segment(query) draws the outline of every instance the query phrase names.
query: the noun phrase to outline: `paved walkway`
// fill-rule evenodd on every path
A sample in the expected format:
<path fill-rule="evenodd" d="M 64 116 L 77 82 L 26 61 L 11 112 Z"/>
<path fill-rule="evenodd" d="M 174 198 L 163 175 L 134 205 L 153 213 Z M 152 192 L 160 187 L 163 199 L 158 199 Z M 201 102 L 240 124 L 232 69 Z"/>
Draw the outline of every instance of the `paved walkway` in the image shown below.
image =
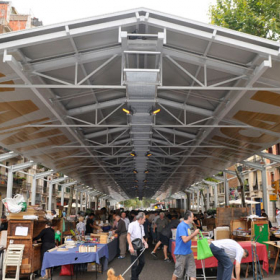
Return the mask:
<path fill-rule="evenodd" d="M 139 280 L 171 280 L 172 275 L 174 270 L 174 263 L 165 263 L 163 260 L 163 254 L 162 250 L 158 250 L 158 259 L 154 259 L 154 258 L 150 253 L 152 249 L 148 249 L 146 253 L 145 251 L 146 264 L 140 276 Z M 125 259 L 115 259 L 109 264 L 109 268 L 114 268 L 116 275 L 122 274 L 130 265 L 130 257 L 128 254 Z M 77 280 L 88 280 L 86 279 L 95 280 L 95 274 L 88 272 L 77 276 Z M 265 276 L 265 279 L 274 280 L 280 280 L 280 268 L 279 264 L 275 275 L 272 275 L 272 271 L 268 276 Z M 62 276 L 64 277 L 59 276 L 59 269 L 55 269 L 53 280 L 70 280 L 70 277 Z M 212 269 L 207 269 L 207 275 L 216 276 L 216 268 Z M 105 271 L 103 274 L 98 274 L 98 280 L 107 280 L 107 275 Z M 130 270 L 124 277 L 126 280 L 130 280 Z M 248 276 L 248 280 L 252 280 L 252 273 Z M 241 279 L 245 279 L 243 272 Z M 242 270 L 245 271 L 245 268 L 242 264 Z M 76 278 L 74 275 L 73 280 Z M 208 278 L 211 279 L 216 279 L 214 278 Z"/>

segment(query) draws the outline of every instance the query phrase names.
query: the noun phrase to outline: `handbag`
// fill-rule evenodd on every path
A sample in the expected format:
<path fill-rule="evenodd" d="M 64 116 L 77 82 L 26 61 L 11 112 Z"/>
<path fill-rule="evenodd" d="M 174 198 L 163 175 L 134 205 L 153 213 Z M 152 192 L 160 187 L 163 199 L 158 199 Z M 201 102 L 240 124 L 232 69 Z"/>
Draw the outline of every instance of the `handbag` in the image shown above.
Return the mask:
<path fill-rule="evenodd" d="M 200 230 L 200 237 L 198 234 L 197 245 L 197 260 L 202 260 L 213 256 L 212 252 L 208 243 L 208 240 L 205 238 L 203 236 Z"/>
<path fill-rule="evenodd" d="M 135 251 L 136 249 L 136 251 L 142 249 L 143 248 L 143 244 L 141 239 L 140 238 L 136 238 L 138 239 L 134 239 L 132 242 L 132 245 Z"/>
<path fill-rule="evenodd" d="M 136 250 L 141 250 L 143 248 L 142 237 L 142 229 L 140 225 L 138 226 L 140 226 L 141 238 L 142 239 L 138 238 L 137 238 L 132 241 L 132 245 L 134 249 L 134 250 L 138 251 Z"/>

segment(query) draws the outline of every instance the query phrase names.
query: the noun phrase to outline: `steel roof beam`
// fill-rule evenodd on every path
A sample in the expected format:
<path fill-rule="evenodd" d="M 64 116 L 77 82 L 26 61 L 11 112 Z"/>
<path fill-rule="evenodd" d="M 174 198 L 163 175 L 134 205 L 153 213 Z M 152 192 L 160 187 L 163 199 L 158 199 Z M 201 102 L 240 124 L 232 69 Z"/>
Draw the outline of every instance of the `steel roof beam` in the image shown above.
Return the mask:
<path fill-rule="evenodd" d="M 247 161 L 246 161 L 241 162 L 245 165 L 258 170 L 263 170 L 261 169 L 265 168 L 265 165 L 253 162 Z"/>
<path fill-rule="evenodd" d="M 53 32 L 51 33 L 29 37 L 30 38 L 19 39 L 11 41 L 12 40 L 7 40 L 7 42 L 1 43 L 0 50 L 26 47 L 31 45 L 33 46 L 39 44 L 61 40 L 66 39 L 70 36 L 74 37 L 78 37 L 89 33 L 93 34 L 102 30 L 109 30 L 117 28 L 119 26 L 125 26 L 132 25 L 136 23 L 136 19 L 134 18 L 129 18 L 108 22 L 93 25 L 70 29 L 68 32 L 66 30 L 64 31 Z"/>
<path fill-rule="evenodd" d="M 261 152 L 256 154 L 260 156 L 268 159 L 275 162 L 280 163 L 280 156 L 278 155 L 271 154 L 269 153 Z"/>
<path fill-rule="evenodd" d="M 191 139 L 195 139 L 197 135 L 181 131 L 171 129 L 162 127 L 156 127 L 156 130 L 170 134 L 171 134 L 175 135 L 180 136 Z"/>
<path fill-rule="evenodd" d="M 82 106 L 84 107 L 79 107 L 71 109 L 68 110 L 68 114 L 71 116 L 73 116 L 90 112 L 94 111 L 98 109 L 102 109 L 114 106 L 119 105 L 125 102 L 126 102 L 126 98 L 119 98 L 121 99 L 116 99 L 104 102 L 94 104 L 90 105 Z"/>
<path fill-rule="evenodd" d="M 151 16 L 146 20 L 147 24 L 161 28 L 166 28 L 166 30 L 171 31 L 182 34 L 206 40 L 212 40 L 213 26 L 211 32 L 204 31 L 193 28 L 187 27 L 177 24 L 153 18 Z M 277 57 L 278 55 L 278 49 L 267 48 L 265 47 L 239 40 L 224 36 L 217 34 L 213 40 L 214 42 L 219 44 L 226 45 L 234 46 L 235 48 L 250 51 L 254 53 L 259 53 L 266 57 L 268 54 Z M 167 42 L 167 46 L 168 44 L 170 42 Z"/>
<path fill-rule="evenodd" d="M 181 103 L 168 100 L 161 98 L 157 98 L 156 101 L 160 104 L 161 104 L 174 108 L 188 111 L 189 112 L 195 113 L 201 115 L 206 116 L 208 117 L 213 116 L 213 111 L 206 109 L 201 108 L 189 105 L 188 105 Z"/>
<path fill-rule="evenodd" d="M 125 127 L 120 127 L 120 128 L 118 127 L 110 129 L 100 131 L 91 133 L 84 135 L 85 137 L 85 139 L 89 139 L 98 137 L 103 136 L 109 134 L 120 132 L 121 132 L 127 128 L 127 126 Z"/>
<path fill-rule="evenodd" d="M 7 160 L 18 156 L 18 154 L 17 154 L 12 151 L 11 152 L 5 153 L 0 155 L 0 162 L 5 161 Z"/>

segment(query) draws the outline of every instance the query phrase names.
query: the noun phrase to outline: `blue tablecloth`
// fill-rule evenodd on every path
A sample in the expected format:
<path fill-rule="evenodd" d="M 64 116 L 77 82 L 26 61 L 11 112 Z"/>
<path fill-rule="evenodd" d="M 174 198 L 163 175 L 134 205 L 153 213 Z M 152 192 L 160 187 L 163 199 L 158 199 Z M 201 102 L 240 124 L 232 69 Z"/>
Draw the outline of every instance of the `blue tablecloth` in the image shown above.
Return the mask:
<path fill-rule="evenodd" d="M 106 245 L 108 245 L 108 249 L 109 255 L 108 262 L 111 262 L 119 253 L 119 242 L 118 238 L 116 238 L 114 239 L 110 242 Z"/>
<path fill-rule="evenodd" d="M 41 271 L 41 276 L 45 276 L 45 271 L 47 268 L 64 265 L 71 264 L 88 263 L 95 262 L 100 265 L 101 258 L 105 256 L 105 262 L 103 263 L 103 267 L 105 264 L 105 270 L 107 267 L 108 263 L 109 253 L 107 244 L 97 244 L 97 252 L 83 253 L 79 253 L 79 245 L 74 248 L 64 252 L 55 250 L 56 251 L 50 252 L 46 252 L 44 255 Z M 94 244 L 89 244 L 85 243 L 84 245 L 92 245 Z"/>

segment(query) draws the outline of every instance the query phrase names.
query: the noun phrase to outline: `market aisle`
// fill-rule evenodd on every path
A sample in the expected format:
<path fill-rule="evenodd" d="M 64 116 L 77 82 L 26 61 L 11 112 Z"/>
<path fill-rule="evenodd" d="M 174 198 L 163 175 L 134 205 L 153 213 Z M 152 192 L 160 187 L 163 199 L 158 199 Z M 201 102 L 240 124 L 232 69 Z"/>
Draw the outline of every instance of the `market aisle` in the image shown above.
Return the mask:
<path fill-rule="evenodd" d="M 150 247 L 145 254 L 146 264 L 140 276 L 139 280 L 171 280 L 172 274 L 174 270 L 174 262 L 168 263 L 163 261 L 163 254 L 162 250 L 157 250 L 158 259 L 154 259 L 154 257 L 150 254 L 151 250 Z M 130 257 L 127 255 L 125 259 L 120 259 L 116 258 L 109 264 L 109 268 L 113 267 L 117 275 L 122 273 L 129 267 L 130 263 Z M 85 273 L 78 275 L 77 280 L 95 280 L 95 273 Z M 265 276 L 265 279 L 275 280 L 279 280 L 280 276 L 280 267 L 279 265 L 274 276 L 270 271 L 269 277 Z M 72 279 L 68 276 L 59 276 L 59 268 L 54 273 L 53 280 L 69 280 Z M 107 280 L 107 275 L 105 271 L 104 274 L 98 274 L 98 280 Z M 125 280 L 130 280 L 130 271 L 124 276 Z M 253 279 L 252 277 L 248 277 L 247 280 Z M 215 268 L 213 271 L 214 275 L 216 274 Z M 244 276 L 241 276 L 241 279 L 245 279 Z M 74 275 L 73 280 L 77 279 Z"/>

